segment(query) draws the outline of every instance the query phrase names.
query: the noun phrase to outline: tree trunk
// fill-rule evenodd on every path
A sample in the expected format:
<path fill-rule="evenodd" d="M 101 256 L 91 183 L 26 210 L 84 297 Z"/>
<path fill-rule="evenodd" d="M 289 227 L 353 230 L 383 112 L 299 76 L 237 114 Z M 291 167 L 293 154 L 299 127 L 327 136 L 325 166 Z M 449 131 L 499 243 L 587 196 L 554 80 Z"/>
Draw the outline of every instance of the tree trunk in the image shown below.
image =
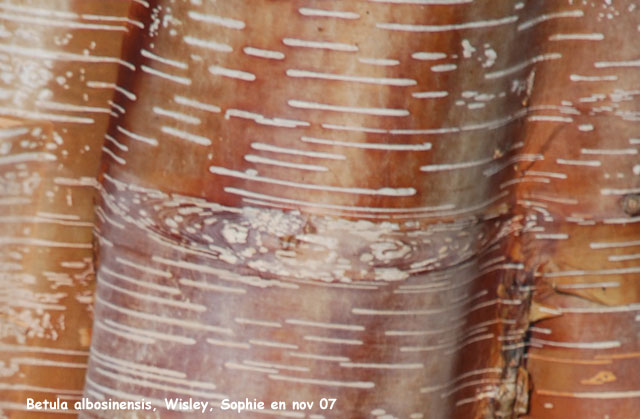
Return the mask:
<path fill-rule="evenodd" d="M 92 320 L 94 325 L 83 395 L 91 402 L 145 399 L 149 411 L 81 410 L 80 417 L 123 418 L 202 417 L 202 413 L 166 409 L 166 398 L 208 402 L 204 413 L 217 417 L 460 418 L 631 418 L 638 410 L 638 266 L 640 188 L 638 156 L 638 46 L 626 41 L 637 31 L 638 13 L 632 1 L 588 5 L 571 1 L 374 0 L 349 2 L 244 0 L 217 2 L 159 0 L 60 2 L 66 7 L 44 23 L 39 13 L 53 6 L 41 0 L 0 5 L 7 32 L 0 49 L 7 56 L 0 154 L 1 254 L 5 306 L 0 321 L 3 374 L 0 407 L 7 417 L 44 417 L 42 412 L 26 412 L 25 398 L 79 400 Z M 88 316 L 93 270 L 96 261 L 97 283 L 93 318 Z M 230 401 L 265 402 L 242 412 L 227 409 Z M 294 408 L 294 402 L 314 402 L 306 411 Z"/>
<path fill-rule="evenodd" d="M 94 202 L 97 196 L 97 178 L 105 132 L 112 116 L 109 103 L 113 97 L 113 86 L 117 79 L 123 34 L 128 30 L 125 21 L 107 21 L 102 16 L 116 15 L 124 17 L 128 14 L 129 2 L 92 0 L 58 1 L 2 1 L 0 6 L 0 230 L 0 418 L 42 418 L 69 417 L 69 414 L 27 411 L 27 399 L 74 402 L 82 396 L 93 320 L 91 316 L 95 286 L 93 240 Z"/>

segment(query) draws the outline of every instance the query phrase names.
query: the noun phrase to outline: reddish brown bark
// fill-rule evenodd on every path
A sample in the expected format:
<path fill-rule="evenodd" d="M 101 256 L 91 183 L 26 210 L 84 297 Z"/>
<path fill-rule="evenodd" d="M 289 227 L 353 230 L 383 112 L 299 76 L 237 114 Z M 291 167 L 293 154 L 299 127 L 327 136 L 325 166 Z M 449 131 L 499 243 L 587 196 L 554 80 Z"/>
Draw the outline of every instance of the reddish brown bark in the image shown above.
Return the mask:
<path fill-rule="evenodd" d="M 118 35 L 98 38 L 92 56 L 120 56 L 117 87 L 95 101 L 113 94 L 111 112 L 91 127 L 70 122 L 67 134 L 75 146 L 56 169 L 94 178 L 102 135 L 107 134 L 98 185 L 96 252 L 98 278 L 93 339 L 84 395 L 91 400 L 146 398 L 157 412 L 82 412 L 85 417 L 195 417 L 199 414 L 164 411 L 164 398 L 190 397 L 211 402 L 217 417 L 239 417 L 218 408 L 225 399 L 238 400 L 287 401 L 290 416 L 305 416 L 290 409 L 292 400 L 316 402 L 311 417 L 495 418 L 525 416 L 533 418 L 630 418 L 637 410 L 637 311 L 638 181 L 637 46 L 626 41 L 637 29 L 637 12 L 632 2 L 596 5 L 550 2 L 436 2 L 355 1 L 341 4 L 259 1 L 211 2 L 154 1 L 81 6 L 129 18 L 121 55 Z M 54 97 L 78 103 L 90 87 L 86 78 Z M 14 374 L 7 381 L 13 404 L 25 397 Z M 79 350 L 83 341 L 49 338 L 52 346 Z M 95 65 L 97 81 L 114 81 L 115 69 Z M 40 275 L 59 259 L 21 264 Z M 319 408 L 320 398 L 338 399 L 332 411 Z M 55 205 L 44 200 L 30 210 L 52 212 Z M 91 158 L 78 159 L 83 144 L 92 145 Z M 72 207 L 90 221 L 89 204 Z M 68 128 L 55 120 L 45 133 Z M 40 340 L 25 340 L 25 349 L 44 345 Z M 20 409 L 0 398 L 12 416 Z M 85 319 L 64 332 L 86 329 Z M 240 417 L 261 417 L 266 412 L 240 413 Z M 46 369 L 25 378 L 40 381 Z M 4 115 L 47 119 L 9 111 Z M 41 106 L 34 98 L 24 109 Z"/>
<path fill-rule="evenodd" d="M 123 32 L 127 29 L 119 22 L 104 22 L 99 15 L 127 15 L 128 2 L 83 0 L 70 2 L 30 1 L 4 2 L 0 5 L 2 97 L 0 107 L 0 296 L 0 417 L 21 418 L 70 417 L 66 414 L 26 411 L 26 399 L 75 401 L 82 396 L 93 320 L 91 314 L 95 285 L 93 239 L 93 228 L 98 168 L 109 117 L 112 89 L 96 82 L 112 84 L 116 81 Z"/>

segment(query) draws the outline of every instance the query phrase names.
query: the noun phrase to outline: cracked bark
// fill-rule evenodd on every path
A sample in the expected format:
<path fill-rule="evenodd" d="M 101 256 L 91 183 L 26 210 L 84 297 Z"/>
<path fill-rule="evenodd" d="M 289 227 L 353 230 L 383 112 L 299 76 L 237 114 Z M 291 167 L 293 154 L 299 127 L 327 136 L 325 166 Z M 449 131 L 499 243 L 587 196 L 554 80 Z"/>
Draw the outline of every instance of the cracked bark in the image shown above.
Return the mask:
<path fill-rule="evenodd" d="M 79 395 L 91 320 L 94 327 L 84 393 L 90 400 L 144 398 L 159 408 L 155 413 L 82 412 L 84 417 L 191 417 L 197 414 L 164 412 L 164 397 L 192 397 L 218 404 L 225 398 L 316 402 L 313 414 L 328 417 L 529 418 L 629 418 L 637 411 L 637 314 L 638 178 L 637 47 L 627 40 L 638 24 L 635 2 L 576 4 L 572 2 L 413 2 L 357 1 L 342 4 L 248 1 L 204 3 L 160 0 L 151 2 L 62 2 L 65 11 L 46 25 L 34 20 L 48 2 L 12 2 L 2 7 L 8 37 L 0 45 L 8 60 L 3 116 L 1 173 L 3 282 L 7 297 L 1 318 L 3 375 L 0 408 L 8 417 L 43 417 L 19 407 L 26 397 L 52 397 L 45 387 L 73 397 Z M 93 256 L 98 275 L 94 320 L 85 314 Z M 332 412 L 318 409 L 321 396 L 338 399 Z M 85 224 L 92 221 L 95 196 L 96 250 Z M 40 173 L 41 182 L 30 190 L 21 179 Z M 217 417 L 238 417 L 217 409 Z M 129 18 L 107 21 L 99 15 Z M 78 27 L 77 23 L 112 27 Z"/>

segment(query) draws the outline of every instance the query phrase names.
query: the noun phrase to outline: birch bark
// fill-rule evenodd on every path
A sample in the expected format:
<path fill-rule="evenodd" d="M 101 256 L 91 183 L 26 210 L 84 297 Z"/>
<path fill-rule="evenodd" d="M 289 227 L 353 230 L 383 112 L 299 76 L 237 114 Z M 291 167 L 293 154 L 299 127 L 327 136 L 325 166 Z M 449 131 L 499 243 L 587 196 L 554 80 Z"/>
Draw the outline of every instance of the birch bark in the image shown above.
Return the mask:
<path fill-rule="evenodd" d="M 165 397 L 208 401 L 216 417 L 239 417 L 221 408 L 225 399 L 265 401 L 267 409 L 240 416 L 458 418 L 538 417 L 629 418 L 638 410 L 637 356 L 638 198 L 638 46 L 626 40 L 639 29 L 636 2 L 409 1 L 291 2 L 262 0 L 226 2 L 141 1 L 86 4 L 90 11 L 57 13 L 54 40 L 72 32 L 71 44 L 31 46 L 18 29 L 47 6 L 6 6 L 18 41 L 1 44 L 12 58 L 26 56 L 52 75 L 34 90 L 16 89 L 2 114 L 11 119 L 6 128 L 43 124 L 36 150 L 54 150 L 50 171 L 67 170 L 65 189 L 41 188 L 46 199 L 10 205 L 44 213 L 57 220 L 92 221 L 91 203 L 64 206 L 63 191 L 94 184 L 99 195 L 95 213 L 97 287 L 91 351 L 83 394 L 92 401 L 145 398 L 156 412 L 82 412 L 83 417 L 197 417 L 197 413 L 165 412 Z M 81 268 L 55 259 L 11 261 L 37 278 L 27 292 L 46 287 L 50 299 L 65 269 Z M 43 392 L 30 383 L 39 374 L 7 375 L 8 398 L 0 407 L 13 413 L 25 391 Z M 29 351 L 45 345 L 23 329 L 3 338 L 6 351 Z M 5 255 L 15 258 L 44 236 L 9 233 L 2 245 L 18 247 Z M 84 350 L 85 341 L 47 335 L 49 348 Z M 64 323 L 56 328 L 71 336 L 87 326 Z M 292 401 L 314 401 L 311 411 L 292 411 Z M 88 21 L 126 30 L 70 27 Z M 287 412 L 269 410 L 271 401 L 286 401 Z M 87 288 L 85 282 L 68 285 L 70 296 Z M 332 410 L 321 409 L 322 398 L 337 400 Z M 92 252 L 75 250 L 67 254 L 86 259 Z M 5 160 L 28 154 L 11 148 Z M 9 352 L 6 365 L 23 365 Z M 75 243 L 89 244 L 92 236 L 84 234 Z M 60 184 L 61 175 L 46 174 L 45 178 Z M 62 131 L 65 146 L 52 146 Z M 70 76 L 78 74 L 77 83 L 64 87 Z M 25 228 L 11 218 L 9 230 Z M 21 303 L 24 314 L 38 311 Z M 28 91 L 30 100 L 14 105 Z"/>

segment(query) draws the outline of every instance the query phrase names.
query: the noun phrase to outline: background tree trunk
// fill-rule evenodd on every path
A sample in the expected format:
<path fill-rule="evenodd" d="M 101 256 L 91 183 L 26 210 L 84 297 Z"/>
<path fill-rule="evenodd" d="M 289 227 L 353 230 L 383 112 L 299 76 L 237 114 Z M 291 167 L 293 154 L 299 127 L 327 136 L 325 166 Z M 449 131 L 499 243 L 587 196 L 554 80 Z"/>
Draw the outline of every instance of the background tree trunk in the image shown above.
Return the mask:
<path fill-rule="evenodd" d="M 84 417 L 198 417 L 197 413 L 165 412 L 165 397 L 208 401 L 216 417 L 239 417 L 221 408 L 224 399 L 265 401 L 266 409 L 239 416 L 451 418 L 493 418 L 525 416 L 533 418 L 630 418 L 638 409 L 637 347 L 638 207 L 638 46 L 626 40 L 638 29 L 635 2 L 604 3 L 425 0 L 328 1 L 138 1 L 68 2 L 46 23 L 38 16 L 50 3 L 16 2 L 0 6 L 9 36 L 0 46 L 7 58 L 4 136 L 0 168 L 3 182 L 2 254 L 6 302 L 0 347 L 6 371 L 0 407 L 8 417 L 30 417 L 22 404 L 25 398 L 79 397 L 91 319 L 86 314 L 92 273 L 90 224 L 95 190 L 97 285 L 92 342 L 84 393 L 91 401 L 145 399 L 157 410 L 144 412 L 81 412 Z M 315 402 L 310 411 L 293 411 L 292 401 Z M 286 412 L 271 410 L 271 401 L 286 401 Z M 42 180 L 34 189 L 22 180 L 38 175 Z M 337 399 L 332 409 L 323 409 L 321 399 Z"/>
<path fill-rule="evenodd" d="M 70 417 L 69 413 L 26 412 L 26 398 L 72 401 L 80 399 L 83 387 L 93 320 L 91 316 L 95 285 L 93 241 L 94 208 L 98 172 L 104 138 L 112 112 L 110 105 L 117 76 L 123 35 L 127 30 L 128 1 L 54 1 L 0 1 L 0 221 L 0 417 L 20 418 Z"/>

